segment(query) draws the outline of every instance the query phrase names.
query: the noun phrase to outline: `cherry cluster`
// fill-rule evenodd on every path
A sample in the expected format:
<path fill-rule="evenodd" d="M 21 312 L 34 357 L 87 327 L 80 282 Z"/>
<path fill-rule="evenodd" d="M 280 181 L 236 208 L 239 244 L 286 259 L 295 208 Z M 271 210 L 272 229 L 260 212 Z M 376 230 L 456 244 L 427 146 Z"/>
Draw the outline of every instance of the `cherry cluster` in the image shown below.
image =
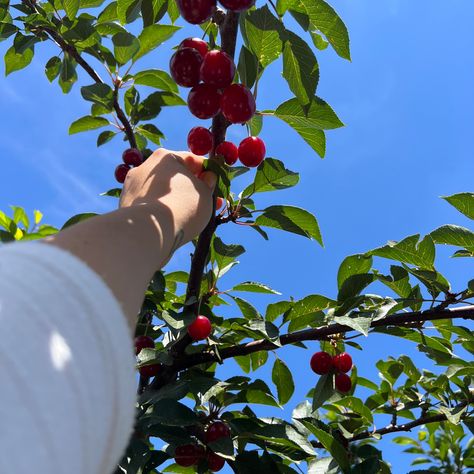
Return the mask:
<path fill-rule="evenodd" d="M 119 164 L 115 170 L 115 176 L 116 180 L 120 183 L 124 182 L 127 174 L 132 167 L 139 166 L 143 161 L 143 155 L 138 149 L 134 148 L 129 148 L 124 151 L 122 155 L 123 164 Z"/>
<path fill-rule="evenodd" d="M 194 444 L 189 444 L 185 445 L 179 446 L 175 449 L 175 463 L 183 467 L 189 467 L 197 464 L 202 460 L 206 458 L 208 469 L 214 472 L 221 470 L 225 464 L 225 459 L 215 453 L 207 447 L 205 449 L 202 445 Z M 230 428 L 223 421 L 215 421 L 207 426 L 204 433 L 204 442 L 207 444 L 226 437 L 231 438 L 231 433 Z"/>
<path fill-rule="evenodd" d="M 311 368 L 317 375 L 324 375 L 332 372 L 335 373 L 335 386 L 338 391 L 345 393 L 349 392 L 352 387 L 352 382 L 350 376 L 346 374 L 351 370 L 353 365 L 351 356 L 345 352 L 332 356 L 328 353 L 324 351 L 314 353 L 310 361 Z"/>
<path fill-rule="evenodd" d="M 215 49 L 209 51 L 207 43 L 199 38 L 187 38 L 181 44 L 170 60 L 170 69 L 171 75 L 177 84 L 183 87 L 191 88 L 187 101 L 190 112 L 195 116 L 203 120 L 212 118 L 221 113 L 228 122 L 234 124 L 244 124 L 252 118 L 256 110 L 256 104 L 252 92 L 243 84 L 233 83 L 236 69 L 233 59 L 226 52 Z M 264 143 L 259 137 L 247 137 L 237 146 L 231 142 L 225 141 L 217 145 L 215 153 L 222 156 L 228 165 L 234 165 L 238 158 L 245 166 L 254 167 L 259 165 L 263 161 L 266 152 Z M 214 138 L 212 132 L 207 128 L 198 126 L 191 129 L 188 135 L 187 141 L 189 149 L 194 153 L 200 155 L 206 155 L 214 149 Z"/>

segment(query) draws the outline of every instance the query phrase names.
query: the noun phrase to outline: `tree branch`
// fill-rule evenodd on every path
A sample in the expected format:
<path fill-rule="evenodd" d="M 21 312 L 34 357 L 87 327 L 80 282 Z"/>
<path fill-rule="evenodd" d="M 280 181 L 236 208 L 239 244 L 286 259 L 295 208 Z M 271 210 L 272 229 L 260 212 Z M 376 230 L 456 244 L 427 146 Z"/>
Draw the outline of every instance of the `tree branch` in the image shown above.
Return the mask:
<path fill-rule="evenodd" d="M 186 355 L 175 361 L 172 367 L 175 371 L 179 371 L 188 368 L 204 363 L 214 362 L 238 356 L 245 355 L 264 350 L 265 351 L 278 349 L 279 347 L 300 342 L 314 340 L 324 340 L 331 336 L 338 334 L 350 332 L 355 330 L 348 326 L 339 324 L 332 324 L 326 327 L 303 330 L 292 333 L 285 334 L 280 337 L 280 346 L 268 340 L 259 340 L 220 349 L 218 357 L 214 352 L 205 352 L 194 354 Z M 459 318 L 469 320 L 474 320 L 474 305 L 450 309 L 430 310 L 406 313 L 398 313 L 376 321 L 372 321 L 370 328 L 387 327 L 403 327 L 411 324 L 437 320 L 450 319 L 455 319 Z"/>
<path fill-rule="evenodd" d="M 372 431 L 366 431 L 355 436 L 352 438 L 346 440 L 349 442 L 354 442 L 370 438 L 376 435 L 382 436 L 388 434 L 399 432 L 409 432 L 414 428 L 423 425 L 438 422 L 446 421 L 447 419 L 446 415 L 442 414 L 438 414 L 434 415 L 426 415 L 408 423 L 393 425 L 392 424 L 386 427 Z M 461 409 L 474 401 L 474 397 L 455 406 L 454 409 Z M 323 445 L 317 441 L 312 441 L 313 447 L 325 449 Z M 462 417 L 463 419 L 469 415 L 466 415 Z"/>

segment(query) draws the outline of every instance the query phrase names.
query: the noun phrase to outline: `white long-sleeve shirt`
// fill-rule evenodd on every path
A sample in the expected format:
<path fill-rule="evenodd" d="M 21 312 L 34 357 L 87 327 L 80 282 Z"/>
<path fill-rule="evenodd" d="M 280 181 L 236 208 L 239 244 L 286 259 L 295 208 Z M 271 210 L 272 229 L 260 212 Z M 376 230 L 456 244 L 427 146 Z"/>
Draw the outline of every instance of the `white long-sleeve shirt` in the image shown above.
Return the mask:
<path fill-rule="evenodd" d="M 125 317 L 116 299 L 104 281 L 83 262 L 67 252 L 46 244 L 22 242 L 0 246 L 0 473 L 25 474 L 108 474 L 114 471 L 124 452 L 133 427 L 136 388 L 135 383 L 132 343 Z"/>

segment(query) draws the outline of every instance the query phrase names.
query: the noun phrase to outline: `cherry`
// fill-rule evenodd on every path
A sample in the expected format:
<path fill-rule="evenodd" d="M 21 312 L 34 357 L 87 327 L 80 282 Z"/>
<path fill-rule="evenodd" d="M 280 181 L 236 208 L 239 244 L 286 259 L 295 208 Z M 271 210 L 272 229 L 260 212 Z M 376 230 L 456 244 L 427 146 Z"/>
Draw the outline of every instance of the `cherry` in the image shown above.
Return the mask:
<path fill-rule="evenodd" d="M 175 449 L 175 463 L 183 467 L 189 467 L 195 464 L 204 456 L 204 452 L 203 448 L 192 444 L 187 445 L 179 446 Z"/>
<path fill-rule="evenodd" d="M 197 50 L 203 58 L 207 54 L 208 50 L 208 44 L 203 40 L 199 38 L 186 38 L 186 39 L 182 41 L 179 47 L 180 48 L 193 48 Z"/>
<path fill-rule="evenodd" d="M 351 356 L 348 353 L 344 352 L 334 356 L 332 362 L 335 369 L 340 372 L 346 373 L 350 371 L 353 365 Z"/>
<path fill-rule="evenodd" d="M 241 11 L 249 9 L 255 2 L 255 0 L 219 0 L 220 3 L 227 9 L 233 11 Z"/>
<path fill-rule="evenodd" d="M 126 164 L 121 164 L 116 167 L 115 172 L 115 176 L 116 180 L 120 183 L 124 183 L 126 177 L 131 167 Z"/>
<path fill-rule="evenodd" d="M 212 133 L 207 129 L 203 127 L 193 127 L 190 131 L 188 135 L 187 142 L 188 146 L 192 153 L 199 155 L 204 155 L 210 152 L 213 146 L 214 141 Z"/>
<path fill-rule="evenodd" d="M 335 386 L 338 391 L 345 393 L 349 392 L 351 390 L 352 384 L 351 378 L 346 374 L 345 373 L 341 373 L 336 375 L 335 380 Z"/>
<path fill-rule="evenodd" d="M 225 464 L 225 459 L 212 452 L 208 452 L 207 457 L 208 469 L 214 472 L 220 471 L 224 466 Z"/>
<path fill-rule="evenodd" d="M 250 90 L 245 86 L 241 84 L 232 84 L 224 90 L 222 95 L 221 104 L 222 113 L 226 119 L 232 123 L 244 123 L 251 119 L 254 114 L 256 109 L 256 105 L 254 97 Z"/>
<path fill-rule="evenodd" d="M 211 323 L 206 316 L 199 315 L 187 328 L 188 333 L 192 339 L 196 341 L 206 339 L 210 335 L 212 327 L 211 328 Z"/>
<path fill-rule="evenodd" d="M 202 63 L 200 72 L 201 74 L 201 79 L 204 83 L 214 85 L 219 88 L 224 88 L 228 86 L 232 83 L 235 73 L 235 65 L 233 59 L 225 52 L 217 50 L 212 50 L 206 54 Z"/>
<path fill-rule="evenodd" d="M 329 373 L 333 367 L 333 359 L 329 353 L 322 351 L 320 352 L 316 352 L 312 357 L 310 363 L 311 368 L 316 374 L 323 375 Z"/>
<path fill-rule="evenodd" d="M 192 87 L 196 85 L 200 82 L 200 69 L 202 62 L 202 57 L 198 50 L 185 47 L 187 48 L 178 49 L 172 56 L 170 60 L 170 69 L 171 75 L 177 84 L 184 87 Z"/>
<path fill-rule="evenodd" d="M 188 98 L 188 107 L 192 114 L 201 119 L 207 119 L 216 116 L 220 111 L 220 104 L 221 94 L 215 86 L 204 84 L 199 84 L 191 89 Z"/>
<path fill-rule="evenodd" d="M 216 421 L 209 426 L 206 432 L 205 439 L 207 443 L 209 443 L 225 437 L 229 437 L 231 433 L 229 428 L 224 422 L 220 421 Z"/>
<path fill-rule="evenodd" d="M 154 364 L 145 366 L 139 368 L 140 375 L 144 377 L 153 377 L 157 375 L 161 370 L 162 366 L 159 364 Z"/>
<path fill-rule="evenodd" d="M 177 0 L 178 8 L 182 17 L 188 22 L 192 24 L 199 24 L 203 23 L 211 17 L 213 13 L 216 6 L 216 0 Z"/>
<path fill-rule="evenodd" d="M 220 209 L 223 205 L 224 203 L 224 199 L 221 197 L 217 197 L 216 200 L 216 210 Z"/>
<path fill-rule="evenodd" d="M 217 146 L 215 152 L 216 155 L 222 155 L 226 163 L 231 166 L 237 161 L 238 157 L 238 149 L 236 145 L 228 141 L 224 141 Z"/>
<path fill-rule="evenodd" d="M 143 336 L 140 336 L 136 337 L 134 342 L 136 355 L 138 355 L 142 349 L 147 348 L 154 348 L 155 346 L 154 339 L 149 336 L 141 335 Z"/>
<path fill-rule="evenodd" d="M 122 159 L 124 163 L 130 166 L 138 166 L 143 163 L 143 158 L 142 154 L 138 149 L 134 148 L 129 148 L 124 151 L 122 155 Z"/>
<path fill-rule="evenodd" d="M 238 149 L 238 153 L 240 161 L 246 166 L 251 167 L 256 167 L 264 160 L 266 151 L 264 141 L 257 137 L 246 137 L 240 144 Z"/>

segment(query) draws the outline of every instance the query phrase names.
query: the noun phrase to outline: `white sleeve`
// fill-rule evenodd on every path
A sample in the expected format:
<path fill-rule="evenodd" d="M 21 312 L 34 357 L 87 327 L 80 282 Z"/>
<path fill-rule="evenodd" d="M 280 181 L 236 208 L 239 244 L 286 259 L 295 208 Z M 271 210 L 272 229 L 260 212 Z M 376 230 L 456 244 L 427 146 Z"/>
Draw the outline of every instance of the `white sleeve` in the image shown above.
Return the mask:
<path fill-rule="evenodd" d="M 133 427 L 136 395 L 132 342 L 124 315 L 116 299 L 104 281 L 83 262 L 68 252 L 43 243 L 19 242 L 0 246 L 0 473 L 30 474 L 108 474 L 114 471 L 124 452 Z"/>

